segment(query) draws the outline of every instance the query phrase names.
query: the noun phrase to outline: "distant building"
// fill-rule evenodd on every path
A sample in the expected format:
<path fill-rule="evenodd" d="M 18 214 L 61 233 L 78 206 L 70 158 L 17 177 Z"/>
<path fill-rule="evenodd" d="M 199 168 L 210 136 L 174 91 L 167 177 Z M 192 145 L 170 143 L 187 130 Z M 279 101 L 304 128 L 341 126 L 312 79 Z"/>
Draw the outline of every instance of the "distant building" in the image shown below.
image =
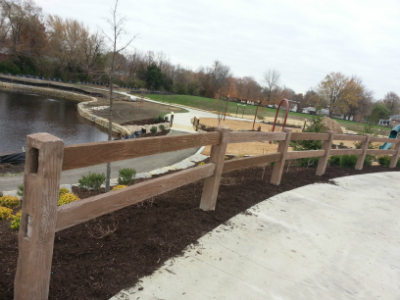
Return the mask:
<path fill-rule="evenodd" d="M 308 108 L 303 108 L 302 113 L 308 114 L 315 115 L 317 111 L 314 107 L 306 107 Z"/>

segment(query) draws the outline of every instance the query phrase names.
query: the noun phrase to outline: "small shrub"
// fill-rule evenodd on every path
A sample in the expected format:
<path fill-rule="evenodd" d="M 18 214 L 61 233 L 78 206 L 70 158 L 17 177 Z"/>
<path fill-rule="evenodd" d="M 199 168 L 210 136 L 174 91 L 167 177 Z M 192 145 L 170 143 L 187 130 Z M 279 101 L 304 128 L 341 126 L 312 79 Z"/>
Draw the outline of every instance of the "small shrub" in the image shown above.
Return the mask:
<path fill-rule="evenodd" d="M 350 168 L 355 167 L 356 163 L 357 163 L 358 157 L 357 155 L 342 155 L 340 161 L 340 166 L 345 167 L 346 167 Z"/>
<path fill-rule="evenodd" d="M 240 153 L 239 155 L 238 153 L 238 158 L 243 158 L 244 156 L 244 154 Z"/>
<path fill-rule="evenodd" d="M 339 143 L 340 146 L 344 146 L 344 143 L 342 142 Z"/>
<path fill-rule="evenodd" d="M 161 124 L 160 126 L 159 124 L 159 129 L 163 132 L 166 130 L 165 125 Z"/>
<path fill-rule="evenodd" d="M 58 206 L 59 206 L 76 201 L 81 199 L 79 197 L 72 193 L 64 193 L 59 197 Z"/>
<path fill-rule="evenodd" d="M 4 220 L 9 219 L 12 214 L 12 209 L 6 207 L 0 206 L 0 220 Z"/>
<path fill-rule="evenodd" d="M 197 165 L 200 166 L 205 165 L 205 163 L 203 162 L 201 162 Z"/>
<path fill-rule="evenodd" d="M 379 156 L 378 161 L 380 165 L 385 167 L 389 167 L 391 159 L 391 157 L 387 155 L 385 155 L 380 157 Z"/>
<path fill-rule="evenodd" d="M 126 185 L 118 185 L 114 187 L 113 186 L 112 191 L 113 191 L 125 188 L 128 186 Z"/>
<path fill-rule="evenodd" d="M 84 189 L 99 191 L 101 186 L 104 182 L 106 179 L 106 177 L 104 173 L 90 173 L 90 171 L 88 176 L 84 176 L 83 174 L 82 178 L 78 180 L 79 184 L 79 188 L 86 188 Z"/>
<path fill-rule="evenodd" d="M 20 205 L 20 202 L 18 198 L 17 197 L 7 196 L 2 196 L 4 197 L 0 197 L 0 206 L 1 206 L 12 209 Z"/>
<path fill-rule="evenodd" d="M 23 184 L 21 185 L 19 185 L 17 191 L 17 195 L 21 198 L 19 199 L 23 200 L 23 194 L 24 188 Z"/>
<path fill-rule="evenodd" d="M 154 134 L 157 132 L 157 127 L 156 126 L 152 126 L 150 129 L 150 132 Z"/>
<path fill-rule="evenodd" d="M 60 188 L 59 192 L 59 196 L 64 195 L 62 194 L 69 193 L 70 192 L 68 188 L 63 187 L 61 188 Z"/>
<path fill-rule="evenodd" d="M 165 122 L 168 122 L 169 121 L 169 117 L 167 116 L 165 116 L 164 119 Z"/>
<path fill-rule="evenodd" d="M 127 185 L 131 184 L 135 182 L 134 178 L 136 174 L 136 170 L 132 168 L 125 168 L 119 170 L 119 176 L 118 181 L 119 185 Z"/>
<path fill-rule="evenodd" d="M 0 192 L 0 197 L 3 197 L 3 192 Z"/>
<path fill-rule="evenodd" d="M 20 211 L 14 215 L 11 216 L 12 219 L 10 223 L 10 226 L 12 230 L 18 230 L 20 226 L 21 216 L 21 211 Z"/>
<path fill-rule="evenodd" d="M 340 164 L 341 156 L 337 155 L 335 156 L 331 156 L 329 159 L 329 165 L 332 166 L 339 166 Z"/>
<path fill-rule="evenodd" d="M 397 162 L 396 166 L 399 167 L 400 167 L 400 158 Z"/>
<path fill-rule="evenodd" d="M 164 117 L 162 115 L 158 115 L 154 118 L 154 122 L 157 123 L 159 123 L 164 121 Z"/>

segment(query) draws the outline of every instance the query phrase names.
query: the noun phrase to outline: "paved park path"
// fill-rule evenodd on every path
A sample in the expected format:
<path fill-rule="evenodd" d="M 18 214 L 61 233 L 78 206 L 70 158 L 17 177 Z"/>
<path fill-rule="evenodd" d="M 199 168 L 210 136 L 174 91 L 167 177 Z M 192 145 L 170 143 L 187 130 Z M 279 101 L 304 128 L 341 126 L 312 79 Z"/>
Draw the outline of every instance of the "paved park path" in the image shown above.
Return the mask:
<path fill-rule="evenodd" d="M 400 195 L 398 187 L 400 182 L 400 172 L 388 172 L 337 178 L 334 184 L 315 184 L 302 187 L 274 196 L 249 209 L 247 214 L 239 214 L 199 239 L 198 244 L 190 247 L 179 257 L 168 260 L 164 265 L 150 276 L 142 278 L 137 286 L 122 291 L 111 299 L 170 300 L 205 300 L 209 299 L 228 300 L 237 299 L 252 300 L 325 300 L 350 299 L 367 300 L 376 299 L 387 300 L 400 299 Z"/>

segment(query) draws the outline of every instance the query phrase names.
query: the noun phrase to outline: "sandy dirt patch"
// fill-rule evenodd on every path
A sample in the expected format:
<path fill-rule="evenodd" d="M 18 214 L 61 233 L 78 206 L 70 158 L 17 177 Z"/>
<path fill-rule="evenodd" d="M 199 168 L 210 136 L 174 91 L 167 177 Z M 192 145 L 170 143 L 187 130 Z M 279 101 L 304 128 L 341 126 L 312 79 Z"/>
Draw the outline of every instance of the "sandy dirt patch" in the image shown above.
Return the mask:
<path fill-rule="evenodd" d="M 229 144 L 227 150 L 227 154 L 238 155 L 260 155 L 268 153 L 272 153 L 277 152 L 278 143 L 260 142 L 250 142 L 252 143 L 247 143 Z M 252 130 L 253 126 L 253 122 L 249 121 L 229 120 L 224 120 L 226 121 L 221 121 L 220 125 L 225 126 L 233 130 Z M 210 126 L 218 126 L 218 119 L 214 118 L 200 118 L 200 123 Z M 272 125 L 260 123 L 256 123 L 254 127 L 256 129 L 261 125 L 261 131 L 269 132 L 272 131 Z M 337 144 L 343 143 L 346 146 L 350 148 L 355 148 L 354 141 L 345 141 L 335 140 L 334 143 Z M 203 155 L 210 155 L 211 146 L 207 146 L 202 152 Z M 301 132 L 301 130 L 297 128 L 290 128 L 295 132 Z M 380 143 L 373 143 L 376 149 L 382 144 Z M 275 131 L 281 131 L 281 127 L 277 125 Z M 290 147 L 288 151 L 293 151 Z"/>
<path fill-rule="evenodd" d="M 260 142 L 251 142 L 247 143 L 229 144 L 227 150 L 227 154 L 240 155 L 260 155 L 268 153 L 272 153 L 277 152 L 278 143 Z M 226 121 L 221 121 L 220 125 L 225 126 L 233 130 L 252 130 L 253 126 L 253 122 L 249 121 L 225 120 Z M 218 120 L 213 118 L 200 118 L 200 123 L 210 126 L 218 126 Z M 256 123 L 254 127 L 256 129 L 261 125 L 261 131 L 269 132 L 272 131 L 272 125 L 260 123 Z M 211 146 L 206 146 L 202 153 L 204 155 L 210 155 Z M 281 131 L 281 127 L 276 125 L 275 131 Z M 302 130 L 296 128 L 292 129 L 294 132 L 298 132 Z"/>

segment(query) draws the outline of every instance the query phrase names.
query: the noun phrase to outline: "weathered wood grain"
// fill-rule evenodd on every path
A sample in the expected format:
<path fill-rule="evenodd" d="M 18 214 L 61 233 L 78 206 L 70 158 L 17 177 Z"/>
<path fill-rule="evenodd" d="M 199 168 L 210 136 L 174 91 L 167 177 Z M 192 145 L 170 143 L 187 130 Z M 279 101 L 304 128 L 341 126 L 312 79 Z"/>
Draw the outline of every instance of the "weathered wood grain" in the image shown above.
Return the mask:
<path fill-rule="evenodd" d="M 329 139 L 329 134 L 327 133 L 319 133 L 301 132 L 293 132 L 291 136 L 291 140 L 320 140 L 324 141 Z"/>
<path fill-rule="evenodd" d="M 336 140 L 341 140 L 360 141 L 364 141 L 366 140 L 366 136 L 361 135 L 357 135 L 341 134 L 335 134 L 333 139 Z"/>
<path fill-rule="evenodd" d="M 329 135 L 329 139 L 323 142 L 322 149 L 326 150 L 325 151 L 325 154 L 319 159 L 316 171 L 316 175 L 318 176 L 322 176 L 325 173 L 329 158 L 332 144 L 334 135 L 333 131 L 329 131 L 327 132 Z"/>
<path fill-rule="evenodd" d="M 327 150 L 309 150 L 307 151 L 292 151 L 288 152 L 286 156 L 286 160 L 291 160 L 304 158 L 321 157 L 325 155 L 326 151 Z"/>
<path fill-rule="evenodd" d="M 282 178 L 283 170 L 285 162 L 287 155 L 289 145 L 291 138 L 292 132 L 289 128 L 285 130 L 287 136 L 285 140 L 279 142 L 278 150 L 277 150 L 280 155 L 280 160 L 276 162 L 275 163 L 274 168 L 272 174 L 270 183 L 278 186 L 280 183 Z"/>
<path fill-rule="evenodd" d="M 280 141 L 285 139 L 286 135 L 284 132 L 263 132 L 256 131 L 252 132 L 230 132 L 229 135 L 229 143 L 240 143 L 253 142 L 274 141 Z"/>
<path fill-rule="evenodd" d="M 207 211 L 216 209 L 215 208 L 221 179 L 224 165 L 224 160 L 228 142 L 229 136 L 229 128 L 222 126 L 218 126 L 215 130 L 220 133 L 221 139 L 218 145 L 213 145 L 211 149 L 210 162 L 215 164 L 215 171 L 213 175 L 207 178 L 204 183 L 200 205 L 200 209 Z"/>
<path fill-rule="evenodd" d="M 231 171 L 243 169 L 256 166 L 264 166 L 271 162 L 274 162 L 279 160 L 281 155 L 279 154 L 281 153 L 271 153 L 271 154 L 249 157 L 227 161 L 224 164 L 223 173 L 231 172 Z"/>
<path fill-rule="evenodd" d="M 330 151 L 330 155 L 358 155 L 362 154 L 363 149 L 331 149 Z"/>
<path fill-rule="evenodd" d="M 220 137 L 220 132 L 212 132 L 208 133 L 203 133 L 174 136 L 169 136 L 124 140 L 73 145 L 65 147 L 64 157 L 63 170 L 67 170 L 79 168 L 111 162 L 129 159 L 156 154 L 161 153 L 209 145 L 215 145 L 219 143 Z"/>
<path fill-rule="evenodd" d="M 112 212 L 150 198 L 202 179 L 212 176 L 215 170 L 215 166 L 212 162 L 204 165 L 157 178 L 133 185 L 126 188 L 95 196 L 82 200 L 60 206 L 57 211 L 57 215 L 56 232 L 76 225 L 92 219 Z"/>
<path fill-rule="evenodd" d="M 397 150 L 391 150 L 375 149 L 369 149 L 365 152 L 367 152 L 367 154 L 374 155 L 395 155 L 397 152 Z"/>
<path fill-rule="evenodd" d="M 391 161 L 389 167 L 389 168 L 393 168 L 397 166 L 398 158 L 399 160 L 400 150 L 400 143 L 397 143 L 395 147 L 394 151 L 396 151 L 396 153 L 392 155 Z"/>
<path fill-rule="evenodd" d="M 366 138 L 363 142 L 362 140 L 361 147 L 362 151 L 361 155 L 358 156 L 357 162 L 355 168 L 357 170 L 362 170 L 367 153 L 368 147 L 370 143 L 371 136 L 370 135 L 366 135 Z"/>
<path fill-rule="evenodd" d="M 388 137 L 382 138 L 384 137 L 375 137 L 371 136 L 370 141 L 373 142 L 390 143 L 396 144 L 400 142 L 400 139 L 386 138 Z"/>
<path fill-rule="evenodd" d="M 48 298 L 51 269 L 57 212 L 57 207 L 59 195 L 59 188 L 63 155 L 63 141 L 47 133 L 39 133 L 27 136 L 27 154 L 24 177 L 24 192 L 23 203 L 19 235 L 19 254 L 16 274 L 14 284 L 14 300 L 42 300 Z"/>

